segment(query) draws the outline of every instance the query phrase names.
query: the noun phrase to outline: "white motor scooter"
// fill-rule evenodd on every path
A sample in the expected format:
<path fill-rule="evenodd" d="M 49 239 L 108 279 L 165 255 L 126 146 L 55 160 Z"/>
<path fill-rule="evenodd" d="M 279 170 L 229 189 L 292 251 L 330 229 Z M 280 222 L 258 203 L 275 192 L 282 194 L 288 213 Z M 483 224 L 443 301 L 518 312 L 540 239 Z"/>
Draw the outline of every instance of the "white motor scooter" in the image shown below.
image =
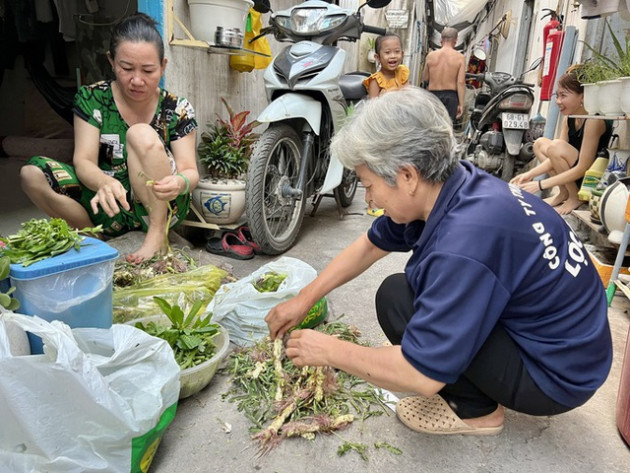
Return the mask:
<path fill-rule="evenodd" d="M 273 33 L 278 41 L 294 43 L 282 50 L 265 70 L 264 78 L 269 104 L 257 118 L 259 122 L 270 123 L 256 144 L 249 165 L 246 204 L 248 223 L 253 238 L 265 254 L 280 254 L 293 245 L 301 227 L 306 201 L 311 195 L 316 209 L 322 196 L 332 191 L 340 209 L 350 205 L 357 189 L 357 177 L 353 171 L 344 168 L 334 156 L 330 156 L 329 143 L 333 134 L 341 126 L 352 104 L 367 96 L 362 82 L 367 74 L 358 73 L 342 74 L 346 52 L 337 46 L 337 41 L 357 41 L 363 32 L 385 34 L 385 29 L 363 25 L 360 9 L 366 5 L 375 8 L 381 8 L 389 4 L 391 0 L 369 0 L 355 11 L 319 0 L 309 0 L 288 9 L 272 13 L 268 27 L 261 30 L 261 35 Z M 255 8 L 264 13 L 269 2 L 255 2 Z"/>

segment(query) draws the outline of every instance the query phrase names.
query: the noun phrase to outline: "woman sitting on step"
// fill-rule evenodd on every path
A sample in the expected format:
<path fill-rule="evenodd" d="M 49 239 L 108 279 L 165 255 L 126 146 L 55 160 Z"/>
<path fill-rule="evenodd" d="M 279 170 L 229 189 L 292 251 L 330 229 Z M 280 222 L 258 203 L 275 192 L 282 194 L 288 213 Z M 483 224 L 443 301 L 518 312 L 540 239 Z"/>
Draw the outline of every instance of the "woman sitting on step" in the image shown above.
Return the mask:
<path fill-rule="evenodd" d="M 558 78 L 556 102 L 560 111 L 564 116 L 560 138 L 552 139 L 541 137 L 534 142 L 534 154 L 540 163 L 530 170 L 514 177 L 511 182 L 526 191 L 534 193 L 558 186 L 559 192 L 544 200 L 562 215 L 568 214 L 583 203 L 577 196 L 586 172 L 596 159 L 598 152 L 605 150 L 612 134 L 612 120 L 576 118 L 568 115 L 588 115 L 583 103 L 584 88 L 576 76 L 577 69 L 572 69 Z M 534 181 L 534 178 L 548 173 L 548 178 Z"/>

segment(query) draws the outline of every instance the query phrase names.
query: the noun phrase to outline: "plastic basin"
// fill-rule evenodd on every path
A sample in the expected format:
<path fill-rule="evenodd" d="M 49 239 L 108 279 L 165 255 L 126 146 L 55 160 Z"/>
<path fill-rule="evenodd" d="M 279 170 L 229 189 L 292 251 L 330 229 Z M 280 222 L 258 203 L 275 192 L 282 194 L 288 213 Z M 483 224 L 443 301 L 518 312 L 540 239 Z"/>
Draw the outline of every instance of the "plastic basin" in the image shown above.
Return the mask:
<path fill-rule="evenodd" d="M 216 345 L 215 354 L 212 358 L 196 366 L 182 370 L 180 373 L 180 388 L 179 399 L 183 399 L 197 393 L 207 386 L 215 375 L 221 361 L 227 354 L 229 346 L 229 335 L 227 330 L 218 323 L 212 322 L 219 326 L 219 332 L 213 339 Z M 171 324 L 166 316 L 156 315 L 132 320 L 125 323 L 134 327 L 136 323 L 141 322 L 145 324 L 149 322 L 157 322 L 167 326 Z"/>

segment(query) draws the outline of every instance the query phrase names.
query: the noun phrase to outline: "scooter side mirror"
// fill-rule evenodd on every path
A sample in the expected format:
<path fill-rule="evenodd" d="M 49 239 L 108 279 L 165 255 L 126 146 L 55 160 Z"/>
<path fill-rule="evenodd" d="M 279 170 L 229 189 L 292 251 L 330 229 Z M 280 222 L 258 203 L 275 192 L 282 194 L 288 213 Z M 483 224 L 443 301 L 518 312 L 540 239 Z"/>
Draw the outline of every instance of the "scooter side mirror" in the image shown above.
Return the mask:
<path fill-rule="evenodd" d="M 374 9 L 379 9 L 384 7 L 390 4 L 392 0 L 367 0 L 365 4 Z"/>
<path fill-rule="evenodd" d="M 254 2 L 253 9 L 258 12 L 262 14 L 263 14 L 267 13 L 271 11 L 270 1 L 268 0 L 254 0 Z"/>

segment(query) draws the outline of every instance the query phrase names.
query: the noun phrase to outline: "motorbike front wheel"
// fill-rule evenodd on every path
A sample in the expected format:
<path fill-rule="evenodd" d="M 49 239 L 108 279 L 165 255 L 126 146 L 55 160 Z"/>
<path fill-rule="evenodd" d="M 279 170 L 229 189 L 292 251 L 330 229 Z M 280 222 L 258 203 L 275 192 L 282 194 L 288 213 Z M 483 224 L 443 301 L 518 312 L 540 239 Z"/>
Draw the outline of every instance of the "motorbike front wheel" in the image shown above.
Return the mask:
<path fill-rule="evenodd" d="M 358 178 L 355 171 L 350 169 L 344 168 L 341 184 L 334 189 L 334 195 L 337 202 L 344 208 L 346 208 L 350 206 L 356 193 L 358 185 Z"/>
<path fill-rule="evenodd" d="M 289 189 L 294 189 L 297 183 L 301 157 L 302 142 L 295 130 L 286 124 L 271 124 L 263 133 L 256 144 L 249 164 L 246 203 L 246 210 L 249 228 L 254 240 L 265 254 L 272 255 L 281 254 L 292 246 L 299 232 L 303 218 L 305 204 L 308 196 L 302 195 L 300 199 L 289 194 Z"/>

